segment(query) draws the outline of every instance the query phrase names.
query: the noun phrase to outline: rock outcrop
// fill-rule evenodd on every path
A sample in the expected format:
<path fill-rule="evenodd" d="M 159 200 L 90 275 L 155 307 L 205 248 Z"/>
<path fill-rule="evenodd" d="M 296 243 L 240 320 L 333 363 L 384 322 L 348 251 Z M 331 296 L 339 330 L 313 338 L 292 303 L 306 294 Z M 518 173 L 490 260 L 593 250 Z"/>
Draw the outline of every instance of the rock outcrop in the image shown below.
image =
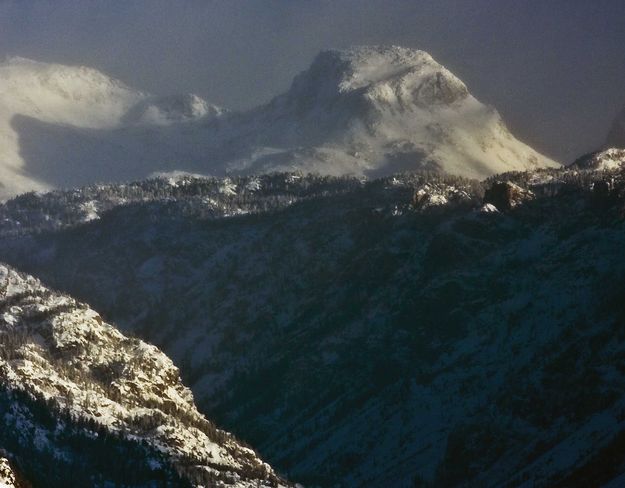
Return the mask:
<path fill-rule="evenodd" d="M 29 478 L 46 486 L 67 486 L 67 480 L 74 480 L 75 486 L 99 486 L 122 482 L 127 486 L 147 486 L 160 480 L 184 486 L 228 486 L 237 487 L 276 486 L 282 482 L 267 464 L 260 460 L 253 450 L 241 444 L 231 435 L 219 429 L 196 410 L 191 391 L 181 383 L 179 372 L 170 359 L 156 348 L 137 339 L 126 337 L 87 306 L 46 288 L 37 280 L 0 265 L 0 417 L 4 420 L 0 434 L 0 445 L 6 446 L 19 459 Z"/>
<path fill-rule="evenodd" d="M 485 189 L 484 202 L 486 204 L 492 204 L 500 211 L 505 211 L 510 210 L 524 202 L 533 199 L 534 197 L 533 193 L 509 181 L 494 182 L 490 188 Z"/>

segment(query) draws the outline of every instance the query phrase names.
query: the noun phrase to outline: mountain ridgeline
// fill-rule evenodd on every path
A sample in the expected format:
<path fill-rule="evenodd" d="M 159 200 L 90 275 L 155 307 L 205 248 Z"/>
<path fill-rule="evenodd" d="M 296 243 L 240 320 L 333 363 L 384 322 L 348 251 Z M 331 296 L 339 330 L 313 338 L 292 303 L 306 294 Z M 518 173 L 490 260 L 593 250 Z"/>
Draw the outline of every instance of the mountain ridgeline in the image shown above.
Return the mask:
<path fill-rule="evenodd" d="M 176 362 L 202 413 L 250 443 L 286 477 L 314 486 L 617 486 L 625 471 L 622 443 L 625 436 L 625 374 L 621 365 L 625 342 L 622 296 L 625 291 L 625 266 L 620 256 L 625 240 L 625 157 L 609 150 L 568 167 L 506 173 L 481 181 L 432 172 L 399 174 L 374 180 L 290 173 L 210 179 L 180 175 L 121 185 L 95 185 L 72 191 L 23 195 L 0 206 L 0 258 L 89 303 L 127 333 L 157 344 Z"/>
<path fill-rule="evenodd" d="M 196 410 L 191 393 L 180 381 L 178 370 L 162 352 L 138 339 L 125 337 L 87 306 L 46 288 L 38 280 L 0 265 L 0 415 L 4 421 L 0 433 L 0 444 L 33 486 L 58 487 L 126 486 L 131 487 L 166 486 L 218 486 L 239 488 L 287 486 L 250 448 L 242 445 L 231 435 L 218 429 Z M 8 486 L 29 486 L 21 482 L 7 459 L 0 461 L 0 479 Z"/>
<path fill-rule="evenodd" d="M 264 105 L 245 112 L 230 112 L 206 102 L 195 95 L 155 96 L 131 88 L 93 69 L 35 62 L 21 58 L 8 58 L 0 67 L 0 199 L 28 191 L 148 178 L 151 173 L 178 170 L 218 176 L 283 171 L 318 172 L 322 174 L 377 177 L 410 170 L 436 170 L 480 179 L 499 172 L 556 166 L 554 162 L 512 137 L 496 110 L 480 103 L 470 93 L 464 83 L 425 52 L 398 47 L 360 47 L 349 50 L 321 52 L 307 70 L 296 76 L 289 90 Z"/>
<path fill-rule="evenodd" d="M 0 64 L 0 414 L 0 487 L 109 487 L 288 488 L 295 480 L 311 487 L 615 487 L 625 486 L 625 261 L 625 117 L 617 117 L 604 148 L 563 167 L 514 138 L 496 111 L 473 98 L 466 84 L 425 52 L 395 46 L 322 51 L 283 94 L 252 110 L 234 113 L 191 95 L 155 95 L 139 91 L 93 69 L 10 58 Z"/>

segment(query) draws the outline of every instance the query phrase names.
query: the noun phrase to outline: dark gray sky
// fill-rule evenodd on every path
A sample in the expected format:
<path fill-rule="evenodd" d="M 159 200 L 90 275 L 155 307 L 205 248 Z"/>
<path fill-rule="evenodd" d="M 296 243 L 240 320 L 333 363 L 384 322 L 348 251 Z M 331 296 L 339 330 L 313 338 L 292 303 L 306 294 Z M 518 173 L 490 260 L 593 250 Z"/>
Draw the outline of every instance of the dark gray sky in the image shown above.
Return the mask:
<path fill-rule="evenodd" d="M 318 50 L 330 47 L 346 47 L 356 44 L 397 44 L 429 51 L 435 58 L 464 80 L 479 99 L 498 108 L 515 134 L 538 149 L 561 160 L 568 160 L 601 144 L 617 111 L 625 104 L 625 0 L 226 0 L 214 1 L 138 0 L 108 1 L 70 0 L 0 0 L 0 56 L 19 55 L 39 60 L 93 66 L 138 88 L 157 93 L 194 92 L 214 103 L 239 110 L 263 102 L 286 89 L 294 75 L 307 67 Z"/>

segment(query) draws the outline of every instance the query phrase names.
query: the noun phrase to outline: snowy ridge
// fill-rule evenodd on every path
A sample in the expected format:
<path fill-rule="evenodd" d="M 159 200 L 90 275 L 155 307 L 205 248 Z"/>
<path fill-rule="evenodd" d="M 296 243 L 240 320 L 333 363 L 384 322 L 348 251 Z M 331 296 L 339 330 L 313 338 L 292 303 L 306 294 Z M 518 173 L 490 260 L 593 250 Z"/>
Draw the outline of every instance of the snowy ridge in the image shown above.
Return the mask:
<path fill-rule="evenodd" d="M 78 172 L 84 183 L 99 179 L 103 169 L 90 167 L 94 162 L 74 136 L 68 141 L 63 140 L 68 133 L 82 135 L 102 131 L 126 130 L 130 127 L 158 127 L 201 119 L 205 120 L 222 115 L 223 110 L 207 103 L 195 95 L 186 95 L 159 97 L 132 89 L 121 82 L 91 68 L 38 62 L 18 57 L 10 57 L 0 64 L 0 181 L 2 185 L 0 192 L 2 198 L 30 190 L 48 189 L 54 186 L 54 181 L 45 181 L 48 172 L 29 167 L 29 161 L 23 156 L 25 135 L 19 128 L 20 121 L 38 122 L 46 127 L 43 144 L 54 146 L 58 140 L 66 160 L 73 161 L 71 165 L 50 154 L 44 163 L 50 166 L 52 171 L 62 171 L 61 178 L 72 183 L 72 172 Z M 133 152 L 127 147 L 122 147 L 120 152 L 108 156 L 118 158 L 124 154 L 129 158 Z M 110 151 L 103 147 L 108 142 L 98 144 L 98 150 Z M 111 179 L 115 177 L 113 173 L 105 176 Z"/>
<path fill-rule="evenodd" d="M 244 115 L 230 128 L 237 136 L 228 138 L 242 141 L 248 148 L 248 154 L 228 164 L 230 170 L 253 172 L 276 170 L 286 171 L 298 169 L 336 175 L 346 174 L 378 176 L 406 170 L 435 169 L 467 177 L 482 178 L 499 172 L 557 165 L 515 139 L 508 131 L 496 111 L 483 105 L 470 95 L 464 83 L 424 52 L 395 46 L 389 47 L 364 46 L 342 51 L 332 50 L 319 53 L 309 69 L 296 77 L 289 91 L 273 100 L 267 105 Z"/>
<path fill-rule="evenodd" d="M 364 47 L 319 53 L 308 70 L 296 76 L 289 90 L 266 104 L 244 113 L 231 113 L 209 104 L 195 95 L 155 96 L 135 90 L 92 69 L 41 63 L 13 57 L 0 65 L 0 180 L 0 199 L 26 191 L 144 178 L 155 172 L 185 171 L 219 176 L 284 171 L 316 172 L 328 175 L 383 176 L 406 170 L 436 170 L 478 179 L 500 172 L 557 165 L 512 136 L 495 110 L 485 106 L 471 95 L 464 83 L 425 52 L 398 47 Z"/>
<path fill-rule="evenodd" d="M 192 94 L 187 95 L 167 96 L 159 97 L 151 96 L 142 100 L 124 115 L 123 122 L 129 124 L 166 126 L 171 124 L 183 122 L 188 122 L 200 119 L 208 119 L 221 116 L 227 112 L 223 108 L 211 105 L 196 95 Z"/>
<path fill-rule="evenodd" d="M 180 172 L 162 174 L 147 180 L 120 185 L 94 185 L 67 191 L 57 190 L 52 192 L 20 195 L 0 206 L 0 233 L 5 236 L 59 229 L 98 220 L 115 208 L 146 204 L 176 208 L 190 215 L 213 219 L 274 211 L 308 199 L 331 196 L 350 191 L 363 185 L 361 180 L 345 177 L 324 177 L 316 175 L 286 174 L 276 174 L 244 177 L 208 178 Z"/>
<path fill-rule="evenodd" d="M 625 149 L 611 148 L 602 151 L 594 152 L 577 159 L 571 166 L 575 168 L 602 171 L 613 171 L 625 167 Z"/>
<path fill-rule="evenodd" d="M 69 124 L 90 128 L 105 128 L 114 126 L 128 108 L 143 98 L 142 94 L 134 92 L 120 83 L 107 77 L 95 70 L 84 68 L 71 68 L 60 65 L 40 63 L 22 58 L 10 58 L 0 65 L 0 179 L 3 197 L 25 191 L 49 188 L 50 186 L 36 177 L 24 175 L 24 162 L 20 154 L 20 140 L 19 135 L 12 126 L 13 117 L 17 114 L 36 118 L 47 123 L 60 124 Z"/>
<path fill-rule="evenodd" d="M 103 321 L 96 312 L 66 296 L 52 293 L 37 280 L 1 265 L 0 270 L 0 288 L 2 313 L 0 320 L 0 377 L 9 392 L 23 392 L 45 403 L 88 431 L 95 429 L 140 445 L 145 444 L 163 456 L 150 461 L 156 470 L 164 463 L 170 464 L 185 481 L 198 486 L 213 485 L 238 487 L 277 486 L 279 480 L 270 467 L 259 459 L 252 450 L 239 444 L 231 435 L 218 429 L 197 412 L 190 390 L 181 384 L 178 370 L 168 358 L 154 347 L 136 339 L 129 339 Z M 3 412 L 4 425 L 25 437 L 33 434 L 37 439 L 32 457 L 43 456 L 46 449 L 58 451 L 62 457 L 62 445 L 57 444 L 54 430 L 46 431 L 28 423 L 17 407 Z M 6 443 L 8 433 L 0 435 Z"/>
<path fill-rule="evenodd" d="M 16 113 L 37 117 L 41 121 L 72 125 L 88 128 L 109 128 L 117 126 L 122 116 L 136 103 L 145 99 L 147 95 L 131 89 L 118 80 L 113 79 L 94 69 L 38 62 L 23 58 L 13 57 L 0 64 L 0 105 L 3 118 Z"/>

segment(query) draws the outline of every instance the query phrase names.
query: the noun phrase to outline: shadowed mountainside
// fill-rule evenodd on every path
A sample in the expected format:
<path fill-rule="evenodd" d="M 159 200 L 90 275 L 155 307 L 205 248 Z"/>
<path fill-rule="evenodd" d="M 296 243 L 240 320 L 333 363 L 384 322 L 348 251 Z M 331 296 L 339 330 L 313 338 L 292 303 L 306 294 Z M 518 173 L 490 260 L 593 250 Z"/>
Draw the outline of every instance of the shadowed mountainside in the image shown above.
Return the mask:
<path fill-rule="evenodd" d="M 599 484 L 615 480 L 625 469 L 617 448 L 610 469 L 602 469 L 601 454 L 614 451 L 625 428 L 625 376 L 619 365 L 625 346 L 621 297 L 625 289 L 625 268 L 619 254 L 625 240 L 623 167 L 609 164 L 607 170 L 571 169 L 505 174 L 485 183 L 431 175 L 400 175 L 370 182 L 295 175 L 217 180 L 187 178 L 155 180 L 131 187 L 112 187 L 18 198 L 2 207 L 4 227 L 0 258 L 37 273 L 53 285 L 91 302 L 125 329 L 161 345 L 180 366 L 203 411 L 257 447 L 263 455 L 291 477 L 309 484 L 359 486 L 550 486 L 559 481 L 566 486 L 585 486 L 589 476 Z M 81 209 L 86 201 L 95 214 L 66 214 L 80 223 L 65 224 L 61 207 Z M 486 197 L 492 202 L 482 207 L 484 189 L 493 187 Z M 275 201 L 280 205 L 256 206 L 252 202 Z M 135 193 L 131 200 L 115 197 Z"/>

